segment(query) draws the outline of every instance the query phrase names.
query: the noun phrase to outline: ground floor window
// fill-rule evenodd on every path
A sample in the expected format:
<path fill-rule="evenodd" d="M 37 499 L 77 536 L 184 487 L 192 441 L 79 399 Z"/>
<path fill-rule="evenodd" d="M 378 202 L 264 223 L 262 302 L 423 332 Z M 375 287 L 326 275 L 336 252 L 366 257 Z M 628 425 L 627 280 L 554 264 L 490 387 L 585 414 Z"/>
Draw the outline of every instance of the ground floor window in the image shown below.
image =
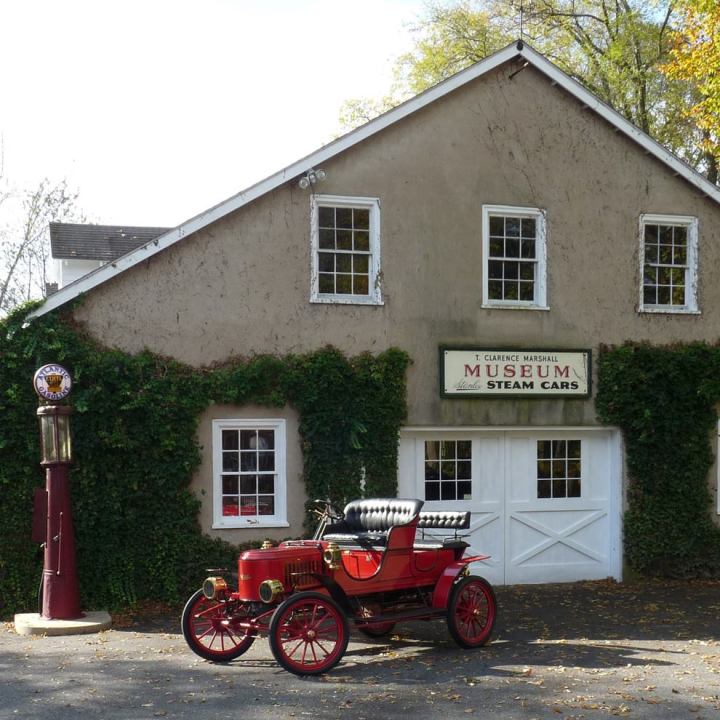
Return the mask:
<path fill-rule="evenodd" d="M 286 523 L 286 480 L 285 457 L 286 437 L 284 420 L 239 419 L 213 420 L 213 502 L 215 527 L 259 527 Z"/>
<path fill-rule="evenodd" d="M 444 500 L 472 500 L 472 440 L 427 440 L 425 444 L 425 500 L 429 501 Z"/>
<path fill-rule="evenodd" d="M 581 440 L 537 440 L 537 495 L 538 499 L 547 498 L 565 498 L 581 496 Z"/>

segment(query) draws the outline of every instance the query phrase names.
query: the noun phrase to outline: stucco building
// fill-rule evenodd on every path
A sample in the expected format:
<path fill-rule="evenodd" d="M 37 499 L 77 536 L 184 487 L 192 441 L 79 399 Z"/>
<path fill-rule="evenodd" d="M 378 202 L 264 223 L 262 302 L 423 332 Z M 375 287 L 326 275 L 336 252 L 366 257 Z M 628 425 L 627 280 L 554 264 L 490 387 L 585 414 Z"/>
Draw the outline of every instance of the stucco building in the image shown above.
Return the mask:
<path fill-rule="evenodd" d="M 427 507 L 472 510 L 472 548 L 491 554 L 484 572 L 493 583 L 513 583 L 620 577 L 622 570 L 623 449 L 619 430 L 599 424 L 595 413 L 593 363 L 600 345 L 640 339 L 660 343 L 720 337 L 720 289 L 712 270 L 720 265 L 720 191 L 533 50 L 514 44 L 213 208 L 57 292 L 36 314 L 42 314 L 85 292 L 88 298 L 74 313 L 101 342 L 133 352 L 145 348 L 199 367 L 239 354 L 303 352 L 331 344 L 349 353 L 399 347 L 409 352 L 408 417 L 400 438 L 399 495 L 424 498 Z M 301 534 L 304 496 L 297 413 L 291 408 L 215 406 L 201 418 L 200 440 L 206 454 L 194 488 L 204 490 L 201 522 L 208 532 L 236 542 L 259 536 L 282 537 Z"/>

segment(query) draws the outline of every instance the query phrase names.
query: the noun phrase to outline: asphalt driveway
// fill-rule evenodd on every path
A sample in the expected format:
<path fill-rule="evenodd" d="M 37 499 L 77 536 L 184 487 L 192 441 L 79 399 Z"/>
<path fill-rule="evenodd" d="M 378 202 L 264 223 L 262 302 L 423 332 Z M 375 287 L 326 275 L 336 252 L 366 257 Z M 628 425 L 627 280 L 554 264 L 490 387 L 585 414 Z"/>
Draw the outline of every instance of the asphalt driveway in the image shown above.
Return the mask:
<path fill-rule="evenodd" d="M 500 616 L 492 644 L 477 651 L 462 650 L 451 641 L 443 622 L 407 624 L 391 637 L 373 642 L 354 634 L 343 662 L 322 678 L 298 678 L 278 668 L 265 640 L 258 640 L 243 658 L 224 666 L 207 663 L 190 652 L 179 632 L 177 615 L 145 613 L 134 618 L 118 618 L 122 624 L 97 635 L 48 638 L 15 635 L 10 623 L 0 630 L 0 718 L 147 720 L 158 717 L 204 719 L 316 718 L 366 720 L 411 716 L 421 718 L 591 719 L 607 717 L 708 720 L 720 718 L 720 581 L 705 582 L 595 583 L 497 588 Z"/>

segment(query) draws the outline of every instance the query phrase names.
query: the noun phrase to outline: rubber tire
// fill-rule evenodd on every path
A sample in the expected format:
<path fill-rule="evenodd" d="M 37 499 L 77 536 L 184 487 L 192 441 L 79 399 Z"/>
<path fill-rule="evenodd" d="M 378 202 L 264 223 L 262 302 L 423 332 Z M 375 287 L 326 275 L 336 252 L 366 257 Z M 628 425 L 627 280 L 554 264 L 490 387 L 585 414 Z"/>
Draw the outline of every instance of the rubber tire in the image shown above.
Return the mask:
<path fill-rule="evenodd" d="M 488 581 L 478 576 L 467 576 L 458 581 L 451 590 L 447 611 L 447 620 L 449 632 L 457 644 L 465 648 L 475 648 L 486 644 L 490 639 L 496 618 L 497 608 L 494 590 Z M 485 611 L 484 623 L 476 632 L 470 624 L 471 618 L 465 620 L 470 612 L 480 609 L 481 605 Z"/>
<path fill-rule="evenodd" d="M 226 637 L 230 640 L 230 633 L 224 631 L 220 636 L 221 649 L 215 650 L 210 648 L 216 641 L 217 633 L 211 637 L 209 645 L 204 644 L 199 636 L 205 632 L 204 627 L 197 628 L 197 620 L 194 616 L 196 612 L 206 604 L 209 609 L 215 602 L 220 609 L 220 602 L 208 600 L 204 595 L 201 589 L 190 597 L 185 606 L 182 614 L 181 625 L 183 635 L 191 650 L 204 659 L 219 663 L 228 662 L 244 654 L 254 642 L 255 636 L 250 634 L 240 635 L 232 633 L 235 640 L 230 641 L 235 645 L 230 649 L 223 649 Z M 219 612 L 214 618 L 218 618 L 221 616 Z M 208 630 L 211 624 L 207 624 Z"/>
<path fill-rule="evenodd" d="M 272 652 L 276 660 L 284 669 L 299 676 L 318 675 L 330 670 L 341 660 L 347 648 L 350 633 L 347 618 L 338 604 L 328 596 L 321 593 L 309 591 L 294 594 L 281 603 L 272 616 L 269 627 L 269 641 Z M 284 647 L 282 634 L 287 626 L 287 622 L 291 614 L 303 605 L 314 606 L 313 618 L 318 606 L 326 608 L 333 621 L 338 634 L 337 640 L 332 649 L 321 663 L 304 663 L 301 658 L 300 663 L 291 657 L 304 641 L 303 656 L 310 650 L 314 653 L 316 644 L 322 648 L 318 642 L 301 638 L 297 645 L 293 648 L 293 652 L 288 655 Z"/>
<path fill-rule="evenodd" d="M 392 632 L 396 625 L 394 622 L 388 622 L 381 625 L 375 626 L 357 626 L 357 630 L 364 635 L 370 638 L 379 638 L 387 636 Z"/>

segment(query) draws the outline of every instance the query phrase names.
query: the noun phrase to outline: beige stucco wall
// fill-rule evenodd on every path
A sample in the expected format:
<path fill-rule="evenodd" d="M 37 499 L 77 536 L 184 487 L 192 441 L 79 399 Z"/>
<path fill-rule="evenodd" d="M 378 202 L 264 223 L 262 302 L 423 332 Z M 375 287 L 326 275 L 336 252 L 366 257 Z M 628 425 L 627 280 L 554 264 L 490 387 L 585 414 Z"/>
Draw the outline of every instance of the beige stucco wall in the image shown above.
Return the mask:
<path fill-rule="evenodd" d="M 476 80 L 322 165 L 327 175 L 321 193 L 381 198 L 383 307 L 310 304 L 310 194 L 292 181 L 94 290 L 75 314 L 103 342 L 133 352 L 145 347 L 199 367 L 238 354 L 299 352 L 332 344 L 350 353 L 398 346 L 408 351 L 414 362 L 409 372 L 409 425 L 585 425 L 597 423 L 593 400 L 442 400 L 439 395 L 438 348 L 440 344 L 536 348 L 593 348 L 634 339 L 661 343 L 720 337 L 720 284 L 715 281 L 715 268 L 720 267 L 720 207 L 593 113 L 530 66 L 511 79 L 512 64 Z M 547 212 L 548 311 L 482 309 L 481 216 L 484 203 L 538 207 Z M 639 314 L 638 218 L 641 213 L 683 214 L 699 218 L 699 315 Z M 198 487 L 206 487 L 209 475 L 198 478 Z"/>
<path fill-rule="evenodd" d="M 201 416 L 198 429 L 198 440 L 203 450 L 202 463 L 191 484 L 191 489 L 202 501 L 199 521 L 203 530 L 213 537 L 219 537 L 229 542 L 240 543 L 263 538 L 280 540 L 301 535 L 304 521 L 304 508 L 306 497 L 302 480 L 303 462 L 298 426 L 298 413 L 292 408 L 269 408 L 252 405 L 241 406 L 229 405 L 216 405 L 211 407 Z M 213 529 L 213 509 L 212 505 L 213 489 L 212 421 L 218 419 L 251 419 L 264 420 L 280 418 L 286 420 L 286 443 L 287 513 L 288 527 L 259 528 Z"/>

